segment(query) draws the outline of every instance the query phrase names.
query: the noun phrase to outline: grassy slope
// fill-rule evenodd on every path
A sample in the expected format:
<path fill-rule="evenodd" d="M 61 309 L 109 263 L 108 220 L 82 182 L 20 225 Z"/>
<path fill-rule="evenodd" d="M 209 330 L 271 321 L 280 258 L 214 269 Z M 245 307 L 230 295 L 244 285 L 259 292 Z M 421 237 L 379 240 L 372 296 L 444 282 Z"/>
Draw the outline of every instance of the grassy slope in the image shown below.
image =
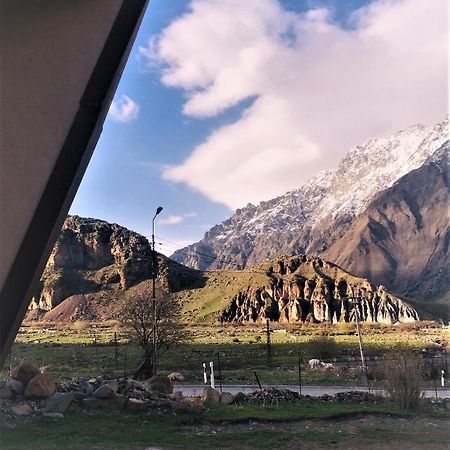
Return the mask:
<path fill-rule="evenodd" d="M 268 282 L 268 278 L 265 274 L 250 269 L 241 271 L 235 270 L 228 270 L 205 272 L 205 285 L 200 288 L 182 291 L 175 294 L 179 298 L 183 306 L 183 318 L 189 322 L 210 323 L 217 322 L 218 313 L 222 310 L 227 307 L 233 297 L 241 290 L 245 290 L 249 287 L 255 287 L 266 286 Z"/>

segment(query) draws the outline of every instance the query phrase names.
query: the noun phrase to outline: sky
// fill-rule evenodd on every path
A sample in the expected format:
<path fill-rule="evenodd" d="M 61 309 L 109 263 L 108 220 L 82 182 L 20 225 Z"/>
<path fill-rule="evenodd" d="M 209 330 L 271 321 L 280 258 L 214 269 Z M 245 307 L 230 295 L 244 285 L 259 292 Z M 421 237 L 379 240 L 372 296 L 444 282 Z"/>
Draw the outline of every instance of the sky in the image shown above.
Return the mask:
<path fill-rule="evenodd" d="M 380 137 L 417 123 L 434 124 L 447 115 L 448 0 L 151 0 L 130 55 L 93 156 L 69 213 L 114 222 L 148 236 L 157 206 L 164 207 L 156 222 L 157 249 L 167 254 L 200 239 L 209 228 L 231 216 L 236 209 L 281 195 L 300 186 L 319 171 L 335 167 L 351 146 L 362 144 L 369 138 Z"/>

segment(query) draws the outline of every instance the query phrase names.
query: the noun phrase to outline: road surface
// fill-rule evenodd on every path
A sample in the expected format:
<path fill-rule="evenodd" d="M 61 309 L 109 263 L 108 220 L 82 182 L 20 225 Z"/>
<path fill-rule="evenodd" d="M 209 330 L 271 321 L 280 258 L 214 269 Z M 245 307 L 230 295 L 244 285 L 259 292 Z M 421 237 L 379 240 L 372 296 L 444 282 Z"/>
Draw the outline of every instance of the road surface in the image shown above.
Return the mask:
<path fill-rule="evenodd" d="M 316 397 L 326 394 L 332 395 L 340 392 L 359 391 L 368 391 L 368 387 L 342 386 L 302 386 L 301 391 L 302 395 L 308 395 Z M 181 385 L 175 385 L 174 391 L 182 391 L 184 396 L 201 396 L 205 385 Z M 224 392 L 228 392 L 235 394 L 238 392 L 249 393 L 258 390 L 258 386 L 252 385 L 225 385 L 221 388 Z M 437 396 L 441 398 L 450 398 L 450 389 L 446 388 L 438 388 L 436 392 L 434 389 L 425 389 L 424 391 L 425 397 L 435 397 L 437 391 Z M 299 387 L 294 385 L 263 385 L 264 388 L 288 389 L 294 391 L 299 392 Z M 370 391 L 374 393 L 384 393 L 383 389 L 371 389 Z M 219 385 L 216 383 L 216 389 L 219 389 Z"/>

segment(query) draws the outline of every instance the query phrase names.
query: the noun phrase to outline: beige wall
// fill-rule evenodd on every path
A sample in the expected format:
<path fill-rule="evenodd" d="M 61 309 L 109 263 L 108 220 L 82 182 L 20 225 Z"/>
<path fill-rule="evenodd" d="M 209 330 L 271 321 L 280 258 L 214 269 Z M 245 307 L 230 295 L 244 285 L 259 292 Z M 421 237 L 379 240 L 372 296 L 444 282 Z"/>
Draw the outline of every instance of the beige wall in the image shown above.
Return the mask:
<path fill-rule="evenodd" d="M 79 106 L 79 101 L 122 2 L 117 0 L 1 0 L 0 21 L 0 224 L 0 287 L 3 285 L 29 224 L 60 150 Z"/>

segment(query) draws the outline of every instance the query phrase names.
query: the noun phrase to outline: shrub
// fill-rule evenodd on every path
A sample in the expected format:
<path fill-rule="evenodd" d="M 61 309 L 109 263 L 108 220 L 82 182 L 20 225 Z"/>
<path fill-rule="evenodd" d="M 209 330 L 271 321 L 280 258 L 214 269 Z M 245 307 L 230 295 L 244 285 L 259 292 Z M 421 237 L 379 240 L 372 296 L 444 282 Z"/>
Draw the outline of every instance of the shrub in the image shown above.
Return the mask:
<path fill-rule="evenodd" d="M 305 344 L 305 353 L 309 358 L 328 359 L 337 355 L 339 347 L 335 340 L 333 338 L 326 336 L 318 336 L 308 340 Z"/>
<path fill-rule="evenodd" d="M 401 409 L 408 410 L 414 410 L 418 408 L 423 394 L 421 386 L 423 378 L 423 361 L 412 355 L 407 353 L 401 353 L 391 360 L 385 362 L 384 367 L 385 389 L 393 403 Z"/>

